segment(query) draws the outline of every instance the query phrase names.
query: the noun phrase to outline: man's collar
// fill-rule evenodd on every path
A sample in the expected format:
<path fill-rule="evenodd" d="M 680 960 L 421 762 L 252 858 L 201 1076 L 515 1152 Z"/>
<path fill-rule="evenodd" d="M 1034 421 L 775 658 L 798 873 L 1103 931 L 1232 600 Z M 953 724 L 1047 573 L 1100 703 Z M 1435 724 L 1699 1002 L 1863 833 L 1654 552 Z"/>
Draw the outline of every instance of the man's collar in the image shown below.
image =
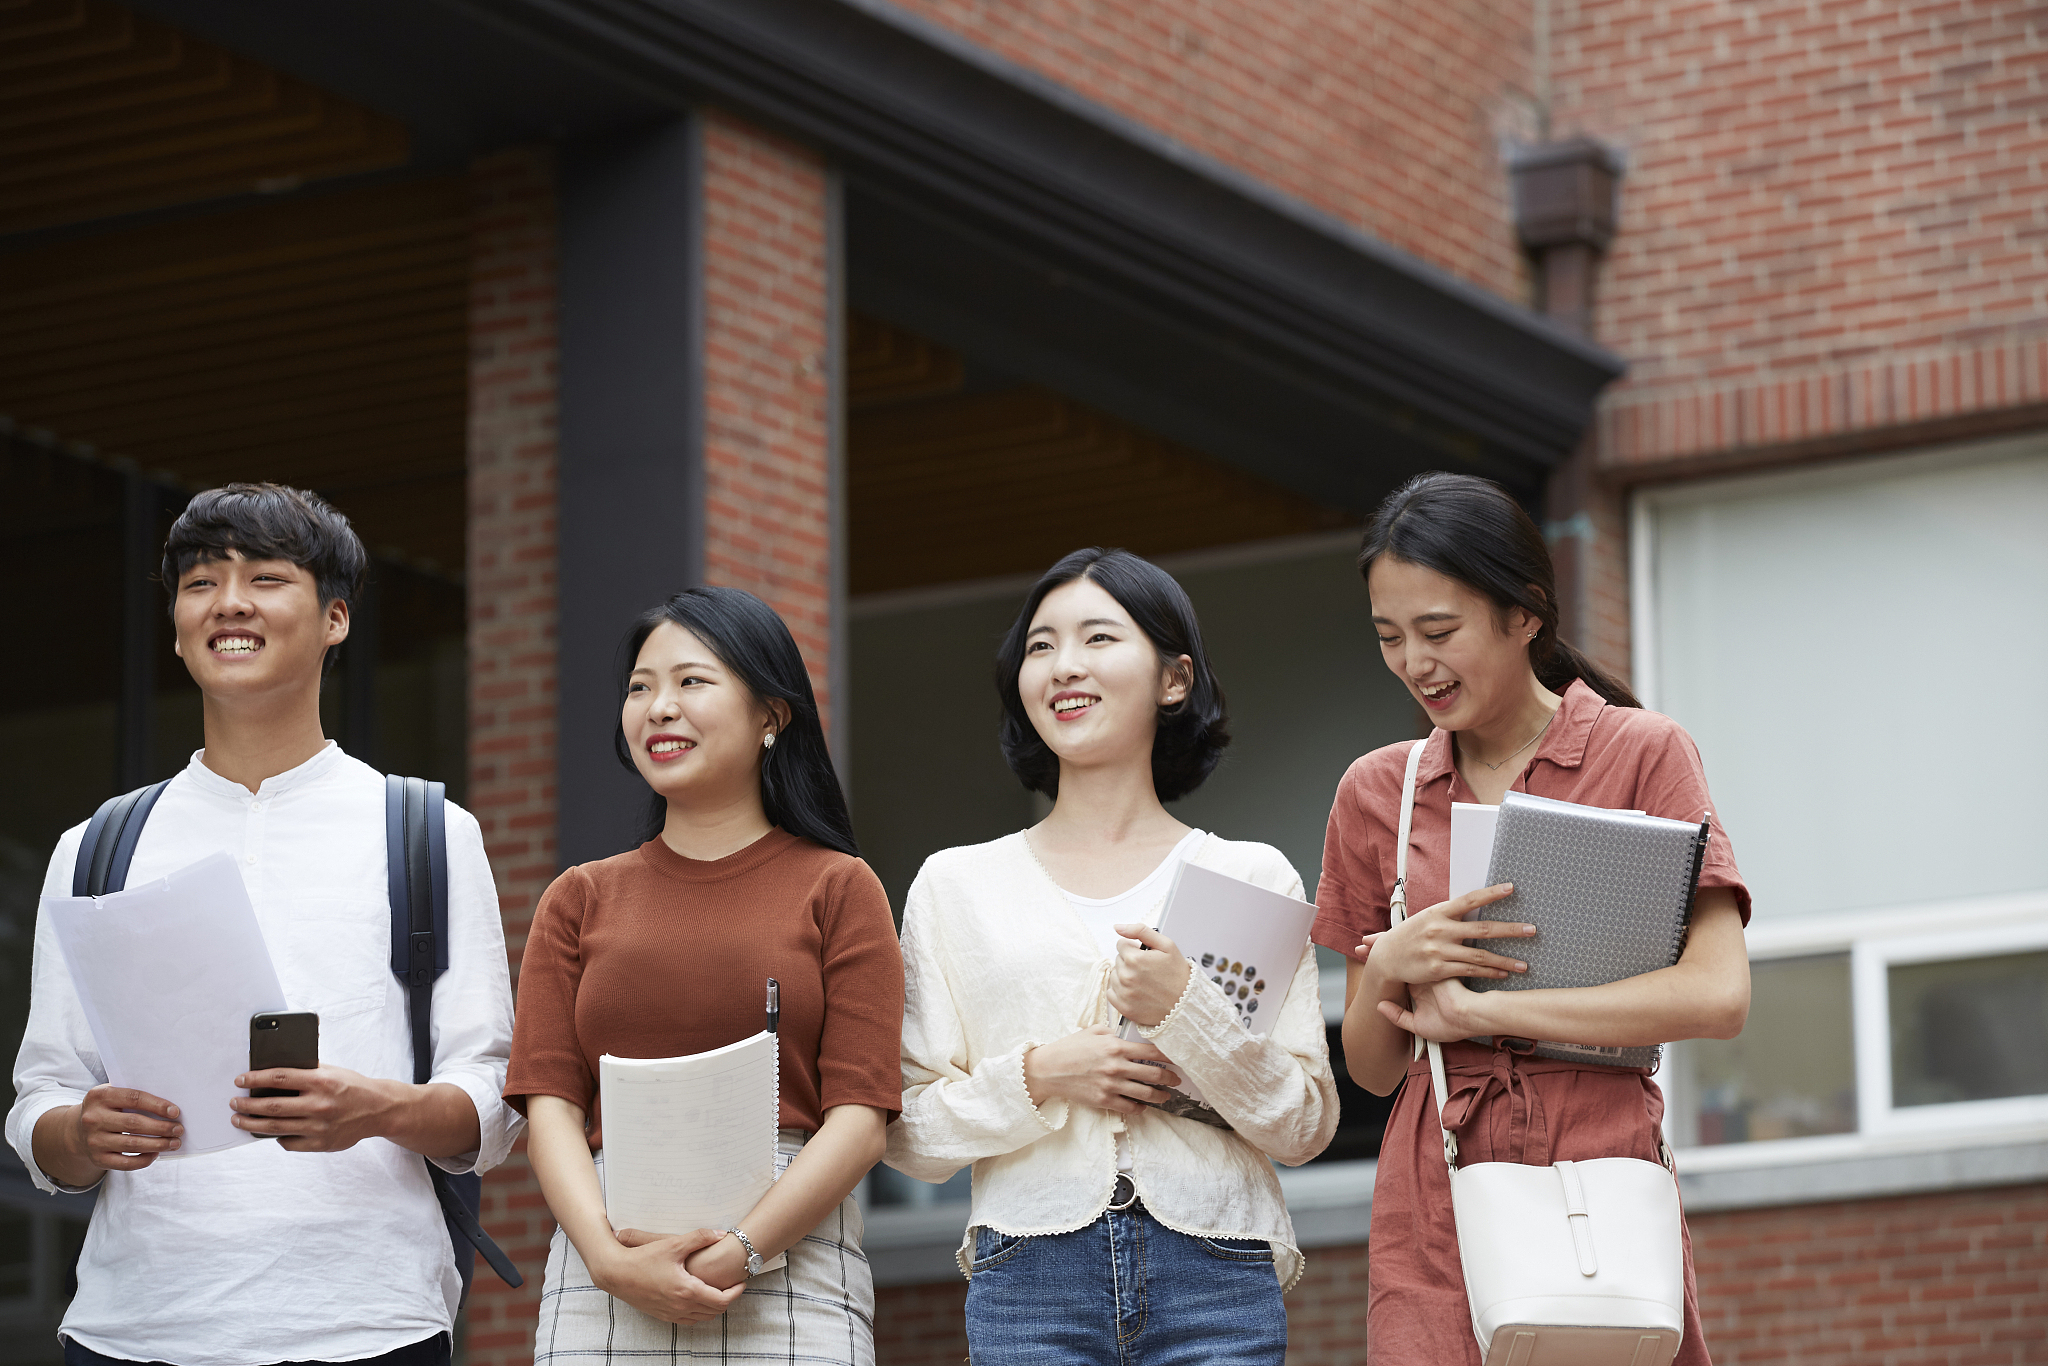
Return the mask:
<path fill-rule="evenodd" d="M 1608 704 L 1584 682 L 1575 679 L 1569 686 L 1529 765 L 1544 760 L 1562 768 L 1577 768 L 1582 764 L 1593 727 Z M 1432 731 L 1427 740 L 1417 776 L 1418 786 L 1454 772 L 1455 763 L 1451 733 L 1439 728 Z"/>
<path fill-rule="evenodd" d="M 217 773 L 204 763 L 204 749 L 194 751 L 185 770 L 187 779 L 204 792 L 246 800 L 253 796 L 269 799 L 316 780 L 333 768 L 344 751 L 330 738 L 316 753 L 295 767 L 265 779 L 254 794 L 242 785 Z"/>

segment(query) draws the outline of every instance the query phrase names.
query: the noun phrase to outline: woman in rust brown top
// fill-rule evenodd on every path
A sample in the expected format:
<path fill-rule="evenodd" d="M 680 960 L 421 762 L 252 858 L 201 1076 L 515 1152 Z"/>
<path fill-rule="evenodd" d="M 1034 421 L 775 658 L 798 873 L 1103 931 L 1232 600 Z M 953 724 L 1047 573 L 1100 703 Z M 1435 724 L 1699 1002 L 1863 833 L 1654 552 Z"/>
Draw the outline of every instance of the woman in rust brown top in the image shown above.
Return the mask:
<path fill-rule="evenodd" d="M 1412 1036 L 1440 1041 L 1450 1080 L 1443 1125 L 1458 1136 L 1458 1161 L 1539 1164 L 1610 1157 L 1661 1158 L 1662 1094 L 1646 1070 L 1526 1057 L 1516 1048 L 1531 1038 L 1610 1047 L 1736 1035 L 1746 1018 L 1749 982 L 1742 934 L 1750 901 L 1718 820 L 1704 857 L 1688 942 L 1676 966 L 1595 988 L 1473 993 L 1460 979 L 1509 976 L 1524 966 L 1467 941 L 1530 936 L 1532 926 L 1467 917 L 1513 890 L 1494 886 L 1451 899 L 1448 890 L 1451 803 L 1498 804 L 1508 790 L 1697 823 L 1713 813 L 1701 761 L 1690 737 L 1671 719 L 1642 709 L 1630 693 L 1558 639 L 1553 569 L 1539 530 L 1507 493 L 1487 480 L 1441 473 L 1419 476 L 1387 499 L 1367 531 L 1360 561 L 1385 662 L 1436 723 L 1419 756 L 1405 902 L 1421 909 L 1390 929 L 1401 789 L 1411 742 L 1390 745 L 1356 760 L 1340 784 L 1328 826 L 1314 940 L 1350 956 L 1343 1035 L 1347 1068 L 1356 1082 L 1382 1096 L 1402 1085 L 1379 1155 L 1372 1215 L 1367 1360 L 1375 1366 L 1479 1365 L 1483 1357 L 1470 1325 L 1446 1168 L 1427 1061 L 1412 1058 Z M 1708 1366 L 1687 1245 L 1685 1319 L 1676 1366 Z"/>
<path fill-rule="evenodd" d="M 883 1152 L 885 1126 L 899 1106 L 903 968 L 885 892 L 857 852 L 802 658 L 782 619 L 756 597 L 731 588 L 695 588 L 644 614 L 629 638 L 617 752 L 653 789 L 647 840 L 631 852 L 566 870 L 541 899 L 524 952 L 506 1100 L 528 1112 L 531 1157 L 557 1228 L 547 1267 L 535 1359 L 574 1358 L 581 1364 L 665 1351 L 692 1359 L 872 1363 L 872 1292 L 852 1190 Z M 661 1059 L 735 1044 L 760 1029 L 764 979 L 780 981 L 780 1177 L 736 1230 L 663 1237 L 610 1227 L 600 1184 L 602 1129 L 596 1082 L 599 1055 Z M 750 1253 L 767 1260 L 787 1252 L 787 1267 L 749 1277 Z"/>

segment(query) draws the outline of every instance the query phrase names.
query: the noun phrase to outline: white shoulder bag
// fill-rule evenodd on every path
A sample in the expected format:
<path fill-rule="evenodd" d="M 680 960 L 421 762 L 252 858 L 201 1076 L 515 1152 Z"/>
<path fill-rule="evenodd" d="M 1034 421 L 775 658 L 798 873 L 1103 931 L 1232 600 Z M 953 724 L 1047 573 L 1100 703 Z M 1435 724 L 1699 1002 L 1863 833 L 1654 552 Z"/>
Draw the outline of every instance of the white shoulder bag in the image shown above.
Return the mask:
<path fill-rule="evenodd" d="M 1656 1162 L 1620 1157 L 1538 1166 L 1494 1161 L 1458 1168 L 1456 1136 L 1442 1130 L 1459 1251 L 1475 1336 L 1489 1366 L 1669 1366 L 1681 1345 L 1684 1307 L 1682 1215 L 1674 1173 Z M 1390 903 L 1393 924 L 1406 918 L 1406 867 L 1418 767 L 1425 742 L 1417 741 L 1409 754 L 1399 817 L 1396 884 Z M 1432 1089 L 1441 1124 L 1447 1088 L 1441 1046 L 1428 1042 Z"/>

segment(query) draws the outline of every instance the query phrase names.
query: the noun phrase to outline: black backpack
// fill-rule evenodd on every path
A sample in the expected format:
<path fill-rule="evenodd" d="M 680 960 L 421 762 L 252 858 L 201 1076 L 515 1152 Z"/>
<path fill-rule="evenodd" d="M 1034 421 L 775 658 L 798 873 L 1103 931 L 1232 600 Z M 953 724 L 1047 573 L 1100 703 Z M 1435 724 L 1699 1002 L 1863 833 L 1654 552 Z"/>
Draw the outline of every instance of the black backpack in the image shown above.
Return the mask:
<path fill-rule="evenodd" d="M 386 779 L 386 830 L 392 969 L 407 991 L 413 1046 L 415 1084 L 427 1084 L 432 1072 L 431 1007 L 434 980 L 449 967 L 447 842 L 445 828 L 445 784 L 389 774 Z M 105 801 L 92 818 L 81 841 L 74 872 L 73 896 L 101 895 L 123 889 L 144 822 L 170 779 Z M 481 1178 L 476 1172 L 453 1176 L 423 1158 L 444 1216 L 466 1298 L 474 1269 L 474 1258 L 461 1255 L 465 1243 L 473 1247 L 509 1286 L 521 1286 L 524 1278 L 480 1224 Z"/>

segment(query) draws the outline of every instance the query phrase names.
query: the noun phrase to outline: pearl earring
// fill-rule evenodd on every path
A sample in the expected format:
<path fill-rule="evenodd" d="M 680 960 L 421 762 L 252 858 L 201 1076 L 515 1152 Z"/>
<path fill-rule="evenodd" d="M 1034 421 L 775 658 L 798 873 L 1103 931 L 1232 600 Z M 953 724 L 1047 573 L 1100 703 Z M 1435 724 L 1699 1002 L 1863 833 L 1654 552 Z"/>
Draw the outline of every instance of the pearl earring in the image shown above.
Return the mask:
<path fill-rule="evenodd" d="M 763 749 L 773 749 L 776 738 L 772 732 L 763 736 Z"/>

